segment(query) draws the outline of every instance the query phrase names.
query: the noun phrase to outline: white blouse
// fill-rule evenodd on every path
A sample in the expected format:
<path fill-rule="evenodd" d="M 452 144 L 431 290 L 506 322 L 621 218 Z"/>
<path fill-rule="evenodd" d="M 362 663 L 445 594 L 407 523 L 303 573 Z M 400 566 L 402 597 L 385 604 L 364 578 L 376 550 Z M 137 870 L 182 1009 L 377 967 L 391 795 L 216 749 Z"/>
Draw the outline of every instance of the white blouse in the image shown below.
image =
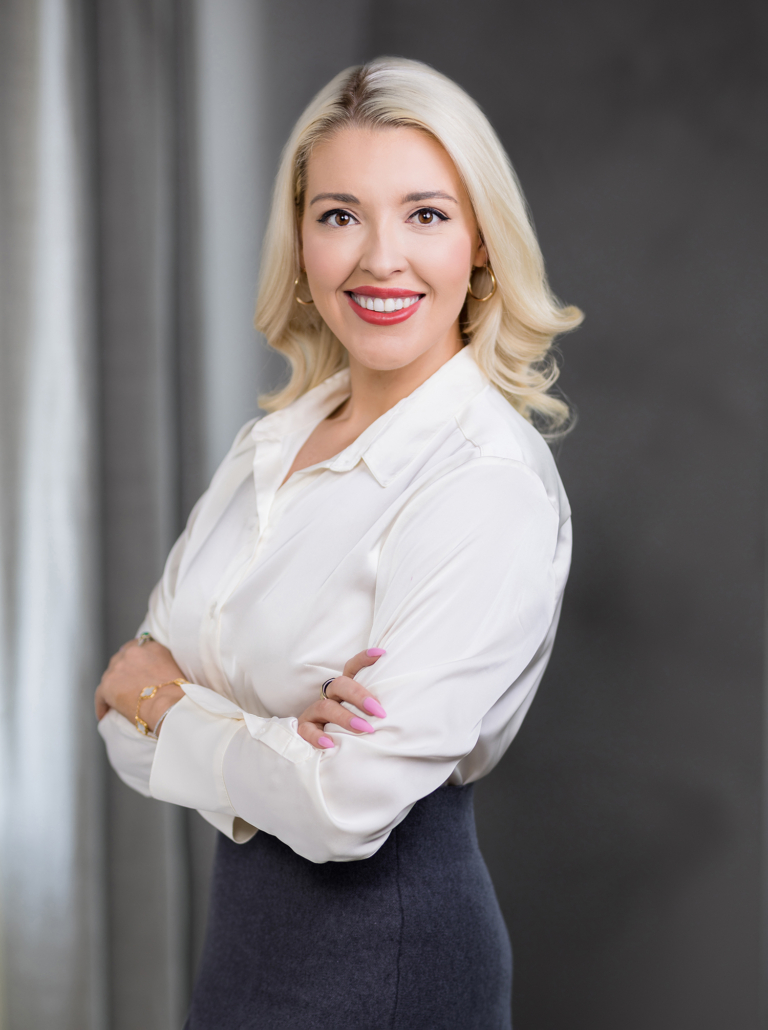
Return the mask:
<path fill-rule="evenodd" d="M 243 427 L 172 551 L 141 628 L 168 647 L 189 681 L 184 698 L 169 711 L 157 741 L 141 736 L 130 722 L 112 709 L 99 725 L 113 767 L 126 783 L 147 796 L 198 809 L 209 822 L 240 843 L 261 828 L 313 862 L 358 860 L 373 855 L 416 801 L 445 783 L 464 784 L 484 776 L 499 761 L 519 728 L 549 660 L 570 560 L 571 530 L 569 506 L 550 451 L 540 436 L 487 381 L 467 347 L 334 457 L 298 472 L 280 486 L 308 434 L 349 395 L 349 372 L 341 371 L 288 407 Z M 336 747 L 318 751 L 297 734 L 297 717 L 353 654 L 375 645 L 388 653 L 356 676 L 385 706 L 387 718 L 370 720 L 377 732 L 362 735 L 329 725 Z"/>

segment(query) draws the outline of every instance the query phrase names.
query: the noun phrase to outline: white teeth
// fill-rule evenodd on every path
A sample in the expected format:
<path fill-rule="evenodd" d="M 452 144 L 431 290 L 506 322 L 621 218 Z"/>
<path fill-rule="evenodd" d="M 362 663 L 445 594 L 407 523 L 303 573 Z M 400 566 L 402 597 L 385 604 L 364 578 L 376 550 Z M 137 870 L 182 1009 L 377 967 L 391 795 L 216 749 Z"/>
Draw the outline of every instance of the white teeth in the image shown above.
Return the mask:
<path fill-rule="evenodd" d="M 385 312 L 389 313 L 413 306 L 420 298 L 418 294 L 413 296 L 383 299 L 363 296 L 352 293 L 351 296 L 358 305 L 370 311 Z"/>

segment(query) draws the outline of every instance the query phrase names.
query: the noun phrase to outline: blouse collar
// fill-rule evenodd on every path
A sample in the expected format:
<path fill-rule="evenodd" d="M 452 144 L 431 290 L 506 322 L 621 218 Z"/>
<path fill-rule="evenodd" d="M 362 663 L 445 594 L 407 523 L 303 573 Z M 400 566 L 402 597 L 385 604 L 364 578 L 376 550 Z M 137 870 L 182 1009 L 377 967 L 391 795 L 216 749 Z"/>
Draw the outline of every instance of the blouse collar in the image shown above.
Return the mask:
<path fill-rule="evenodd" d="M 466 346 L 443 365 L 427 380 L 373 423 L 348 447 L 327 461 L 320 463 L 333 471 L 349 471 L 362 459 L 381 486 L 386 486 L 405 470 L 451 417 L 488 386 L 488 380 L 479 368 L 470 347 Z M 262 440 L 276 441 L 326 417 L 349 396 L 349 369 L 344 369 L 309 391 L 288 407 L 264 417 L 254 427 L 251 434 L 255 442 Z"/>

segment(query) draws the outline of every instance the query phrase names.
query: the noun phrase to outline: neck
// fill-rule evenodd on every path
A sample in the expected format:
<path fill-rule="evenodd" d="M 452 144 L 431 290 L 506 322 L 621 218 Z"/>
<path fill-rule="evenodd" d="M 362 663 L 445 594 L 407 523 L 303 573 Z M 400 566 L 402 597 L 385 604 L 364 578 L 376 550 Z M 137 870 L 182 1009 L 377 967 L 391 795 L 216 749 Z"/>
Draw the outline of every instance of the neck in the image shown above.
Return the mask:
<path fill-rule="evenodd" d="M 456 332 L 449 335 L 442 343 L 431 348 L 408 365 L 390 370 L 375 370 L 361 364 L 350 354 L 349 358 L 351 391 L 350 396 L 337 417 L 338 421 L 344 421 L 355 428 L 355 435 L 359 434 L 401 400 L 409 395 L 436 372 L 440 367 L 461 350 L 463 345 L 457 327 Z"/>

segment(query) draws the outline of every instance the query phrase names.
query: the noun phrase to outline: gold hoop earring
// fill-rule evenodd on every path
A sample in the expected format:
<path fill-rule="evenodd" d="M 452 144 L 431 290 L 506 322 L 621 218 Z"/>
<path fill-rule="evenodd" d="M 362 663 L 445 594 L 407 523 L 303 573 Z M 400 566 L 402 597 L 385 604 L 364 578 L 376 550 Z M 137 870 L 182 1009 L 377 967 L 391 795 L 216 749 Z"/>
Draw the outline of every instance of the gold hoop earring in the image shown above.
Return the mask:
<path fill-rule="evenodd" d="M 497 290 L 497 281 L 493 271 L 490 265 L 486 264 L 483 269 L 489 274 L 492 284 L 491 290 L 485 297 L 479 297 L 474 294 L 471 287 L 471 277 L 467 289 L 468 295 L 478 302 L 483 303 L 491 299 L 495 294 Z"/>
<path fill-rule="evenodd" d="M 294 296 L 296 302 L 303 306 L 310 306 L 314 304 L 313 298 L 308 301 L 304 300 L 300 298 L 295 289 Z M 298 286 L 300 277 L 297 277 L 294 282 L 294 286 L 297 287 Z"/>

